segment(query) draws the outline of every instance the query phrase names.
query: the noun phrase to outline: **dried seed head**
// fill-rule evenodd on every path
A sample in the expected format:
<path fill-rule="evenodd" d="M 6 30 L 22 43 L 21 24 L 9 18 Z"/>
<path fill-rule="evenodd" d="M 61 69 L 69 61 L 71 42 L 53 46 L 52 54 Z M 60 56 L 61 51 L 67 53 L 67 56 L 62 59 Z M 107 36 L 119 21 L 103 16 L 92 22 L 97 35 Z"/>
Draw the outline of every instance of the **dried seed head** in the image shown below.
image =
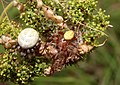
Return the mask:
<path fill-rule="evenodd" d="M 47 48 L 49 52 L 50 53 L 54 55 L 58 53 L 57 49 L 56 49 L 52 46 L 48 46 Z"/>
<path fill-rule="evenodd" d="M 67 24 L 62 22 L 63 23 L 57 23 L 57 25 L 63 28 L 68 28 Z"/>
<path fill-rule="evenodd" d="M 6 43 L 5 44 L 5 48 L 9 49 L 10 48 L 13 46 L 8 42 Z"/>
<path fill-rule="evenodd" d="M 57 23 L 58 26 L 62 27 L 64 24 L 65 23 Z"/>
<path fill-rule="evenodd" d="M 88 52 L 93 49 L 93 46 L 84 44 L 80 45 L 79 44 L 78 51 L 81 53 L 79 54 L 84 54 Z"/>
<path fill-rule="evenodd" d="M 23 4 L 19 4 L 18 3 L 17 8 L 20 12 L 23 12 L 25 9 Z"/>
<path fill-rule="evenodd" d="M 37 0 L 37 8 L 41 8 L 43 4 L 42 0 Z"/>
<path fill-rule="evenodd" d="M 45 46 L 46 45 L 42 44 L 41 45 L 39 49 L 39 52 L 40 54 L 43 53 Z"/>
<path fill-rule="evenodd" d="M 70 39 L 74 38 L 74 31 L 72 30 L 68 30 L 70 31 L 66 31 L 64 35 L 64 39 L 67 40 L 72 40 Z"/>
<path fill-rule="evenodd" d="M 16 45 L 17 41 L 18 40 L 11 40 L 8 42 L 12 45 Z"/>
<path fill-rule="evenodd" d="M 53 20 L 57 23 L 62 23 L 63 21 L 63 17 L 61 16 L 54 16 L 55 20 Z"/>
<path fill-rule="evenodd" d="M 50 75 L 51 67 L 49 67 L 44 70 L 44 74 L 49 75 Z"/>
<path fill-rule="evenodd" d="M 12 39 L 8 36 L 2 35 L 1 38 L 3 42 L 8 42 Z"/>
<path fill-rule="evenodd" d="M 19 3 L 15 0 L 13 2 L 13 6 L 17 6 L 18 4 Z"/>
<path fill-rule="evenodd" d="M 54 15 L 53 11 L 49 8 L 44 6 L 43 8 L 42 6 L 44 13 L 45 17 L 50 18 L 50 19 L 54 17 Z"/>

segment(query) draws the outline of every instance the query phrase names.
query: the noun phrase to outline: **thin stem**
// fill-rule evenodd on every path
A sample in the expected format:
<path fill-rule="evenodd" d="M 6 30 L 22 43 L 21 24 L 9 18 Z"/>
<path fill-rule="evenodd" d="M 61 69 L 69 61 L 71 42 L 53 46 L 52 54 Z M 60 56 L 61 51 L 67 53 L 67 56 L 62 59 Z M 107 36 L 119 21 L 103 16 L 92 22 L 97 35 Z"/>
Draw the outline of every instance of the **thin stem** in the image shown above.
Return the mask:
<path fill-rule="evenodd" d="M 5 8 L 5 4 L 4 6 L 3 0 L 1 0 L 2 6 L 4 10 Z M 5 10 L 5 14 L 7 17 L 8 18 L 7 12 Z"/>
<path fill-rule="evenodd" d="M 96 45 L 96 47 L 100 47 L 104 45 L 106 43 L 107 39 L 105 40 L 104 41 L 104 42 L 98 45 Z"/>
<path fill-rule="evenodd" d="M 10 3 L 8 1 L 4 0 L 3 2 L 7 4 Z"/>
<path fill-rule="evenodd" d="M 2 0 L 1 1 L 2 5 L 4 10 L 1 15 L 0 18 L 0 24 L 2 20 L 2 18 L 4 18 L 5 14 L 9 20 L 9 18 L 7 14 L 7 10 L 13 5 L 13 1 L 8 4 L 6 8 L 5 9 L 4 4 Z"/>
<path fill-rule="evenodd" d="M 82 26 L 87 27 L 92 30 L 97 31 L 102 33 L 106 36 L 108 37 L 108 35 L 104 33 L 104 32 L 97 29 L 93 29 L 93 28 L 89 26 L 79 22 Z"/>

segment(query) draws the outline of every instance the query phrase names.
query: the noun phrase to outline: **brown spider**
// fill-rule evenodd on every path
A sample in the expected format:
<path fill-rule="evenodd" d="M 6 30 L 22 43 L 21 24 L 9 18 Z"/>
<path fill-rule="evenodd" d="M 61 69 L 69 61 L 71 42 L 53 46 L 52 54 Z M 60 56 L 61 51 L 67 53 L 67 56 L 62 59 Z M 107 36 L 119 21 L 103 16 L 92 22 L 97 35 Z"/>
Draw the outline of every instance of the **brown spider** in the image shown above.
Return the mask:
<path fill-rule="evenodd" d="M 79 55 L 78 48 L 78 42 L 79 44 L 78 39 L 76 35 L 73 39 L 69 40 L 65 40 L 63 36 L 64 34 L 64 32 L 60 31 L 58 31 L 58 32 L 53 35 L 53 36 L 49 38 L 51 41 L 52 42 L 47 43 L 46 48 L 47 52 L 46 50 L 45 56 L 50 57 L 52 61 L 52 63 L 51 67 L 49 67 L 49 72 L 48 69 L 47 70 L 49 73 L 46 74 L 52 74 L 57 71 L 61 71 L 64 66 L 67 65 L 72 65 L 70 64 L 77 62 L 80 58 L 81 60 L 81 56 Z"/>

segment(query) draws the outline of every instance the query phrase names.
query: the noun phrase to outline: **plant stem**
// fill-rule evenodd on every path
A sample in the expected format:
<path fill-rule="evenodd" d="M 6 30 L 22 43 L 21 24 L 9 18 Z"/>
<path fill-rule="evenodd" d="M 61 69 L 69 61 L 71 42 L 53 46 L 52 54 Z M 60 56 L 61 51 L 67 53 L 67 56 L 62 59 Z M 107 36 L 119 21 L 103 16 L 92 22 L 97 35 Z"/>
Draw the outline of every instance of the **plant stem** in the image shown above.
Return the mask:
<path fill-rule="evenodd" d="M 9 20 L 7 13 L 7 10 L 13 5 L 13 1 L 8 4 L 6 8 L 4 8 L 4 5 L 2 0 L 1 1 L 1 2 L 3 6 L 4 11 L 2 13 L 0 17 L 0 24 L 2 20 L 2 18 L 4 18 L 5 14 Z"/>

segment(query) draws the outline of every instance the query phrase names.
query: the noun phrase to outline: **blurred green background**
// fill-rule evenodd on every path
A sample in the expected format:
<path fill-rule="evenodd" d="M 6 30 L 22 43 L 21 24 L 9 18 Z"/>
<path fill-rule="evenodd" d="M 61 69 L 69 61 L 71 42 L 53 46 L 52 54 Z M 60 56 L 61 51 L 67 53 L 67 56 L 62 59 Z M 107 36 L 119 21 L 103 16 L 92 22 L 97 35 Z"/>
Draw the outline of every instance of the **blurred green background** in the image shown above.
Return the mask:
<path fill-rule="evenodd" d="M 33 85 L 120 85 L 120 37 L 119 39 L 120 35 L 120 0 L 99 0 L 99 4 L 98 6 L 106 10 L 106 14 L 110 14 L 111 16 L 110 20 L 112 25 L 114 26 L 113 28 L 109 28 L 107 31 L 107 33 L 109 36 L 107 43 L 103 46 L 98 48 L 91 53 L 88 57 L 89 57 L 86 61 L 82 62 L 79 62 L 78 64 L 71 66 L 69 66 L 65 68 L 60 72 L 57 73 L 51 77 L 41 77 L 36 79 L 32 84 Z M 16 10 L 9 10 L 9 16 L 13 16 L 11 17 L 14 18 Z M 1 3 L 0 1 L 0 15 L 3 10 Z M 6 4 L 12 0 L 3 0 Z M 15 85 L 11 83 L 9 83 L 6 85 Z M 0 49 L 1 51 L 1 46 Z"/>

